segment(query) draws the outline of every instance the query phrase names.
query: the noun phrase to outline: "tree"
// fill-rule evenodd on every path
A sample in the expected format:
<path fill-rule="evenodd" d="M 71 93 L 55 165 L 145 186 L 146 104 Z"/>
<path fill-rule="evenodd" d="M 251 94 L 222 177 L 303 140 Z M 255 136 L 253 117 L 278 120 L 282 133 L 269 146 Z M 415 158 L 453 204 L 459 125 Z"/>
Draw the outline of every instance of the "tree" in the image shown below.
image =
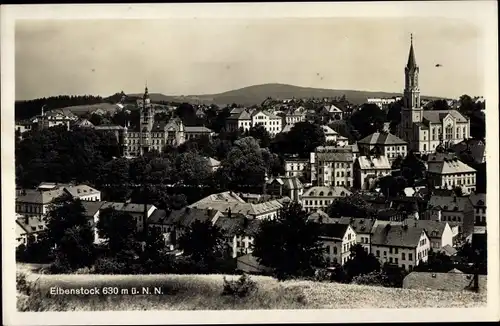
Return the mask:
<path fill-rule="evenodd" d="M 130 164 L 128 159 L 124 158 L 119 158 L 110 161 L 104 164 L 100 172 L 100 176 L 97 181 L 97 186 L 103 190 L 109 201 L 118 201 L 122 202 L 128 200 L 131 192 L 129 174 Z"/>
<path fill-rule="evenodd" d="M 125 212 L 114 210 L 116 209 L 110 207 L 102 210 L 99 215 L 99 219 L 96 227 L 97 227 L 99 237 L 104 239 L 110 253 L 113 255 L 125 250 L 134 248 L 136 244 L 136 238 L 137 224 L 134 218 L 129 214 Z"/>
<path fill-rule="evenodd" d="M 358 110 L 351 115 L 349 122 L 359 133 L 359 140 L 375 132 L 382 130 L 386 119 L 386 116 L 382 110 L 375 104 L 363 104 Z"/>
<path fill-rule="evenodd" d="M 377 182 L 379 187 L 386 198 L 398 196 L 402 194 L 407 185 L 406 179 L 400 176 L 395 177 L 390 175 L 380 178 Z"/>
<path fill-rule="evenodd" d="M 351 195 L 338 198 L 332 201 L 332 203 L 327 207 L 326 212 L 329 216 L 333 218 L 337 218 L 343 216 L 348 216 L 356 218 L 376 217 L 376 212 L 364 199 L 361 194 L 355 193 Z"/>
<path fill-rule="evenodd" d="M 404 159 L 401 164 L 401 173 L 404 178 L 408 181 L 408 186 L 414 186 L 416 182 L 425 178 L 426 168 L 424 162 L 417 157 L 414 152 L 410 152 Z"/>
<path fill-rule="evenodd" d="M 450 110 L 450 108 L 447 101 L 443 99 L 439 99 L 437 100 L 436 100 L 431 103 L 432 109 L 433 110 Z"/>
<path fill-rule="evenodd" d="M 350 248 L 350 257 L 343 267 L 346 272 L 350 280 L 359 275 L 367 274 L 372 272 L 379 271 L 381 266 L 379 261 L 372 253 L 368 253 L 361 244 L 356 244 Z"/>
<path fill-rule="evenodd" d="M 260 147 L 265 148 L 269 147 L 271 142 L 271 137 L 269 133 L 267 131 L 264 126 L 260 125 L 256 125 L 258 126 L 251 127 L 245 134 L 247 136 L 253 137 L 255 139 L 259 141 L 259 143 Z"/>
<path fill-rule="evenodd" d="M 286 148 L 292 151 L 293 154 L 297 154 L 301 157 L 309 157 L 310 153 L 314 151 L 318 146 L 324 146 L 326 142 L 326 138 L 323 129 L 319 125 L 308 122 L 297 122 L 291 129 L 287 136 L 289 144 Z"/>
<path fill-rule="evenodd" d="M 217 259 L 223 255 L 224 247 L 224 239 L 221 230 L 209 220 L 203 221 L 195 220 L 182 235 L 179 240 L 179 245 L 186 255 L 188 255 L 197 263 L 203 263 L 211 267 Z"/>
<path fill-rule="evenodd" d="M 194 152 L 188 152 L 180 154 L 177 158 L 176 165 L 177 175 L 184 185 L 188 185 L 197 186 L 205 184 L 211 175 L 212 173 L 210 166 L 208 164 L 208 160 Z"/>
<path fill-rule="evenodd" d="M 91 265 L 95 259 L 94 252 L 94 234 L 88 219 L 85 213 L 85 209 L 79 199 L 73 199 L 72 197 L 63 195 L 55 200 L 49 207 L 48 213 L 45 218 L 47 229 L 45 240 L 49 246 L 55 247 L 56 259 L 64 262 L 72 269 Z"/>
<path fill-rule="evenodd" d="M 145 240 L 145 244 L 144 249 L 140 256 L 142 265 L 145 271 L 149 273 L 163 273 L 170 269 L 172 265 L 172 262 L 169 255 L 166 251 L 165 243 L 165 239 L 163 234 L 160 229 L 156 227 L 152 227 L 147 230 L 147 234 Z"/>
<path fill-rule="evenodd" d="M 418 272 L 427 272 L 446 273 L 450 271 L 450 270 L 454 268 L 453 262 L 451 261 L 450 257 L 445 254 L 441 252 L 436 252 L 431 249 L 428 254 L 428 258 L 427 262 L 420 263 L 414 270 Z"/>
<path fill-rule="evenodd" d="M 324 266 L 324 251 L 323 246 L 319 240 L 320 231 L 318 224 L 307 222 L 307 215 L 299 204 L 291 204 L 281 210 L 278 218 L 273 220 L 264 220 L 261 224 L 260 230 L 255 237 L 253 254 L 258 260 L 260 264 L 272 268 L 278 279 L 284 279 L 295 276 L 309 276 L 314 274 L 314 268 Z"/>
<path fill-rule="evenodd" d="M 251 186 L 261 186 L 264 181 L 264 177 L 266 170 L 266 162 L 264 161 L 263 152 L 258 143 L 253 137 L 244 137 L 234 142 L 234 144 L 227 156 L 221 163 L 221 167 L 216 171 L 216 177 L 222 189 L 223 188 L 238 189 L 242 187 Z"/>

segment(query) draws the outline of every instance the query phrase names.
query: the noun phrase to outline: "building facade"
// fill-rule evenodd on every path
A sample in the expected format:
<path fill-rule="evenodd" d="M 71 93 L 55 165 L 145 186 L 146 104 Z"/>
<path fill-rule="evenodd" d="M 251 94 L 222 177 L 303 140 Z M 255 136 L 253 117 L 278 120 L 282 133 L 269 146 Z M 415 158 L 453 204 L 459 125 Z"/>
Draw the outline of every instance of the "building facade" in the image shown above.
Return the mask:
<path fill-rule="evenodd" d="M 386 132 L 376 132 L 358 141 L 357 143 L 359 151 L 361 156 L 374 155 L 377 151 L 379 155 L 386 156 L 391 164 L 398 157 L 404 158 L 407 154 L 407 143 L 403 140 L 396 136 Z"/>
<path fill-rule="evenodd" d="M 338 186 L 331 187 L 323 186 L 317 186 L 307 189 L 303 194 L 301 200 L 301 204 L 305 211 L 309 213 L 315 211 L 319 209 L 325 210 L 335 199 L 350 196 L 352 193 L 344 187 Z"/>
<path fill-rule="evenodd" d="M 369 190 L 373 187 L 378 179 L 391 174 L 392 168 L 387 157 L 385 156 L 359 156 L 354 165 L 354 187 L 358 189 L 365 190 Z"/>
<path fill-rule="evenodd" d="M 356 233 L 350 225 L 342 224 L 322 224 L 320 227 L 320 236 L 319 238 L 325 249 L 325 257 L 328 263 L 332 265 L 337 264 L 343 265 L 350 259 L 350 248 L 356 244 Z"/>
<path fill-rule="evenodd" d="M 337 186 L 349 188 L 353 187 L 353 155 L 352 148 L 348 146 L 344 147 L 330 146 L 320 146 L 311 155 L 311 182 L 316 182 L 318 186 Z"/>

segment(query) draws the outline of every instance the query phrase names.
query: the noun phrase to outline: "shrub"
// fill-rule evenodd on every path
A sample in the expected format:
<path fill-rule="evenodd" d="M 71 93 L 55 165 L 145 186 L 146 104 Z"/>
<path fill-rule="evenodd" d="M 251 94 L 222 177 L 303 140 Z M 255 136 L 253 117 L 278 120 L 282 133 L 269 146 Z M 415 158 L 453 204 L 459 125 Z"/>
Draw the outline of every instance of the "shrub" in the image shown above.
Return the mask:
<path fill-rule="evenodd" d="M 224 295 L 241 298 L 249 296 L 257 291 L 257 283 L 250 279 L 250 277 L 244 274 L 237 279 L 239 280 L 234 280 L 228 281 L 225 276 L 223 279 L 224 282 L 222 295 Z"/>
<path fill-rule="evenodd" d="M 122 262 L 115 258 L 114 258 L 103 257 L 98 259 L 95 263 L 94 268 L 95 273 L 100 274 L 121 274 L 126 273 L 126 265 Z"/>
<path fill-rule="evenodd" d="M 17 272 L 16 275 L 16 287 L 17 291 L 18 291 L 25 294 L 29 294 L 30 285 L 28 281 L 26 279 L 26 274 L 22 272 Z"/>
<path fill-rule="evenodd" d="M 68 273 L 72 271 L 72 269 L 69 263 L 64 257 L 58 256 L 57 256 L 55 260 L 50 266 L 47 270 L 52 274 L 64 274 Z"/>
<path fill-rule="evenodd" d="M 377 285 L 384 286 L 387 282 L 387 277 L 384 273 L 376 271 L 373 272 L 356 276 L 353 278 L 352 283 L 362 285 Z"/>
<path fill-rule="evenodd" d="M 315 271 L 314 280 L 317 281 L 322 282 L 327 281 L 331 281 L 332 279 L 332 273 L 326 269 L 318 269 Z"/>

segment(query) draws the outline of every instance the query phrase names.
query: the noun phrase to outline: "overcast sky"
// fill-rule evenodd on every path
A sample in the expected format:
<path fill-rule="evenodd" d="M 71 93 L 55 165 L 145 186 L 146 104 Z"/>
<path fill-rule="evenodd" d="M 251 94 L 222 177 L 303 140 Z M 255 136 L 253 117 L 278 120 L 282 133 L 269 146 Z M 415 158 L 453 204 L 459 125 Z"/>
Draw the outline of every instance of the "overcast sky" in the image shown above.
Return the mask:
<path fill-rule="evenodd" d="M 422 94 L 456 98 L 462 94 L 483 95 L 483 70 L 480 49 L 484 40 L 481 30 L 467 22 L 459 20 L 410 18 L 400 19 L 320 18 L 239 20 L 199 19 L 160 20 L 44 21 L 18 21 L 16 25 L 15 45 L 16 95 L 17 100 L 65 94 L 89 94 L 107 96 L 122 90 L 129 93 L 142 91 L 147 80 L 150 91 L 172 95 L 188 95 L 217 93 L 252 85 L 267 83 L 283 83 L 306 87 L 401 92 L 404 86 L 404 69 L 408 56 L 411 32 L 414 36 L 414 44 L 417 63 L 420 67 L 420 86 Z"/>

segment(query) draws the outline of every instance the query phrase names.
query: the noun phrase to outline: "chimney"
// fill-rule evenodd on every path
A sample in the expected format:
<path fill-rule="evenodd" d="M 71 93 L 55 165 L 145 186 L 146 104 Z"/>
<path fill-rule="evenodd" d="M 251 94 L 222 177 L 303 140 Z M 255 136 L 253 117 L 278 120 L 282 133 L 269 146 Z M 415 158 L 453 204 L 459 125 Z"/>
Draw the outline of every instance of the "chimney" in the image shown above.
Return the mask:
<path fill-rule="evenodd" d="M 228 208 L 228 213 L 227 214 L 228 218 L 231 218 L 232 217 L 231 214 L 232 216 L 231 212 L 231 208 Z"/>

